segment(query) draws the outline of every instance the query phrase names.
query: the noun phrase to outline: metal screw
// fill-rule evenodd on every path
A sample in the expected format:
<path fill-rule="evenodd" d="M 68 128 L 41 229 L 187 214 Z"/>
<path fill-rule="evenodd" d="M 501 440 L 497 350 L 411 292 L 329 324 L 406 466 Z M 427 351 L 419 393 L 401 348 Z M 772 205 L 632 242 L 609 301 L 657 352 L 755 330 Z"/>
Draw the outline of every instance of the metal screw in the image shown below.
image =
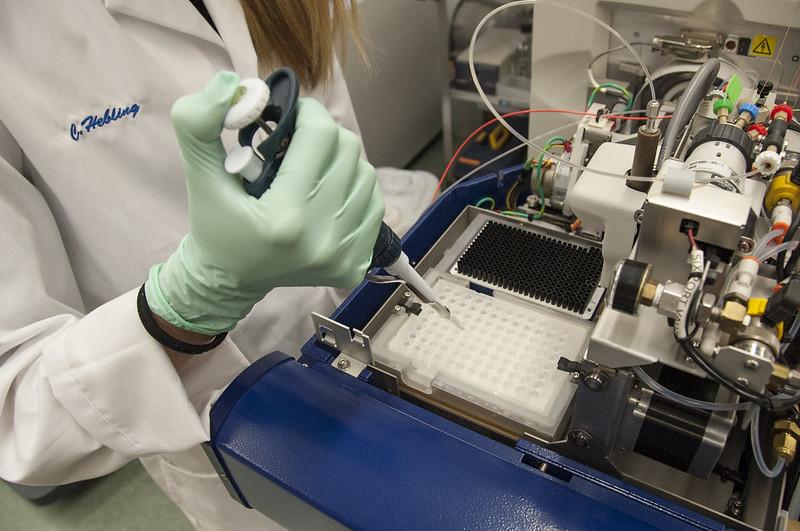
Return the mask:
<path fill-rule="evenodd" d="M 633 220 L 638 224 L 642 223 L 644 212 L 642 209 L 637 209 L 634 213 Z"/>
<path fill-rule="evenodd" d="M 344 359 L 340 359 L 337 363 L 337 368 L 341 370 L 345 370 L 349 368 L 351 364 L 349 360 L 342 358 Z"/>
<path fill-rule="evenodd" d="M 748 253 L 752 251 L 754 243 L 752 239 L 743 237 L 739 241 L 737 247 L 738 251 L 744 253 Z"/>
<path fill-rule="evenodd" d="M 733 495 L 728 501 L 727 507 L 727 511 L 729 515 L 735 518 L 739 519 L 743 516 L 744 503 L 742 499 Z"/>
<path fill-rule="evenodd" d="M 594 390 L 599 390 L 606 386 L 608 382 L 608 376 L 600 371 L 594 371 L 588 375 L 583 379 L 584 383 L 589 389 Z"/>
<path fill-rule="evenodd" d="M 736 381 L 741 385 L 743 386 L 747 386 L 749 384 L 749 380 L 747 378 L 743 377 L 738 377 Z"/>
<path fill-rule="evenodd" d="M 747 359 L 744 364 L 745 368 L 746 368 L 753 371 L 757 370 L 759 368 L 759 364 L 757 360 L 751 359 Z"/>
<path fill-rule="evenodd" d="M 409 291 L 405 291 L 403 295 L 404 298 L 408 299 L 412 297 L 412 293 Z"/>
<path fill-rule="evenodd" d="M 393 312 L 398 314 L 402 312 L 403 311 L 403 307 L 399 305 L 395 305 L 393 309 Z"/>
<path fill-rule="evenodd" d="M 579 381 L 581 376 L 580 372 L 574 371 L 576 372 L 572 372 L 570 375 L 571 382 L 575 383 L 575 382 Z"/>
<path fill-rule="evenodd" d="M 694 360 L 688 355 L 684 357 L 684 362 L 688 364 L 693 364 L 694 362 Z"/>
<path fill-rule="evenodd" d="M 582 430 L 573 430 L 568 433 L 568 438 L 574 442 L 577 446 L 585 448 L 589 447 L 592 441 L 592 436 L 588 433 Z"/>

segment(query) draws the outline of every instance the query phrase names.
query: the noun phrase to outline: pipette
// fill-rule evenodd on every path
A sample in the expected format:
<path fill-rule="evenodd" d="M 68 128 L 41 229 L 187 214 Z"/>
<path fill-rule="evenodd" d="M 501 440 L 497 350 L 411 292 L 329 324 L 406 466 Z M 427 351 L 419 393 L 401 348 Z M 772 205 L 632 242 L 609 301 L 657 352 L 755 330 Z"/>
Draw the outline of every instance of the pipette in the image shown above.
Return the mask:
<path fill-rule="evenodd" d="M 288 148 L 295 129 L 299 83 L 295 73 L 290 68 L 281 68 L 263 80 L 252 78 L 242 80 L 233 103 L 224 120 L 224 128 L 238 131 L 239 146 L 227 154 L 224 167 L 228 173 L 241 175 L 246 192 L 258 199 L 269 188 L 276 175 Z M 442 316 L 451 319 L 452 315 L 449 309 L 439 302 L 432 288 L 412 266 L 408 257 L 403 251 L 400 239 L 387 224 L 382 223 L 373 251 L 373 260 L 370 268 L 379 267 L 405 282 L 424 304 L 428 304 Z M 253 142 L 255 135 L 260 128 L 269 136 L 254 149 Z"/>

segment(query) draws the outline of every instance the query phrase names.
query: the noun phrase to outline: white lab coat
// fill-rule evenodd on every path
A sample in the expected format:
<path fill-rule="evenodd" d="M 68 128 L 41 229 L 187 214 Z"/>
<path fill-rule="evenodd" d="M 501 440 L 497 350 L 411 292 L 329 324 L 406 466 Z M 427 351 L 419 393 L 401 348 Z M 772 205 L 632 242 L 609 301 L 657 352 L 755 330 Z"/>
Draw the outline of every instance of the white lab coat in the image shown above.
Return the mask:
<path fill-rule="evenodd" d="M 232 69 L 244 77 L 258 76 L 257 59 L 237 0 L 205 0 L 219 32 L 218 36 L 187 0 L 28 0 L 3 3 L 0 12 L 0 250 L 0 478 L 31 485 L 64 483 L 105 475 L 137 457 L 198 529 L 265 529 L 274 524 L 230 499 L 197 445 L 208 438 L 208 409 L 225 385 L 253 359 L 277 349 L 293 354 L 311 333 L 309 312 L 333 310 L 335 294 L 323 288 L 274 289 L 219 348 L 190 362 L 177 373 L 161 348 L 142 328 L 136 313 L 135 296 L 151 264 L 166 260 L 186 231 L 188 219 L 184 177 L 168 110 L 177 97 L 200 89 L 217 70 Z M 351 103 L 338 64 L 332 81 L 314 93 L 342 125 L 359 132 Z M 416 215 L 432 185 L 428 181 L 406 205 Z M 395 215 L 404 207 L 389 206 Z M 394 219 L 407 227 L 408 219 Z"/>

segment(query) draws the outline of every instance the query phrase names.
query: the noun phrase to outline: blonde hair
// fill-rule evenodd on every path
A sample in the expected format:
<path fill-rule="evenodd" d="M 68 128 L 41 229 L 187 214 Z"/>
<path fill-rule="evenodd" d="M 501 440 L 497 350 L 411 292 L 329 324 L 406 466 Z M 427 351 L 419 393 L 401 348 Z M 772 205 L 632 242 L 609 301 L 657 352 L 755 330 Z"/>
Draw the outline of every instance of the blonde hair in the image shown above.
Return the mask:
<path fill-rule="evenodd" d="M 358 27 L 357 0 L 257 0 L 240 0 L 255 49 L 260 61 L 271 66 L 287 66 L 295 70 L 304 86 L 312 88 L 329 79 L 332 72 L 336 47 L 343 55 L 348 34 L 353 37 L 358 51 L 363 59 L 364 53 L 363 42 Z"/>

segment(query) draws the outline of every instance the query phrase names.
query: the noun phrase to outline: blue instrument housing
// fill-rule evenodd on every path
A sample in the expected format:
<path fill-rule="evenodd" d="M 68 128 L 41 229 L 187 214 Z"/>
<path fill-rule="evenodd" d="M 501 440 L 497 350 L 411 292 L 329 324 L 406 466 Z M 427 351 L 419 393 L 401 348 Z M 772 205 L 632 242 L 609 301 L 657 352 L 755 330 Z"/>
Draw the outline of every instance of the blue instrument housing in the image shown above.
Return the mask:
<path fill-rule="evenodd" d="M 205 449 L 232 495 L 243 504 L 265 513 L 286 527 L 406 530 L 480 529 L 630 529 L 726 529 L 720 523 L 523 439 L 514 443 L 497 441 L 370 384 L 373 374 L 368 368 L 356 378 L 329 366 L 338 353 L 310 338 L 297 361 L 282 353 L 271 353 L 249 367 L 226 389 L 211 412 L 211 440 Z M 492 175 L 468 181 L 445 192 L 405 236 L 402 247 L 413 262 L 421 259 L 465 207 L 488 195 L 500 201 L 523 169 L 519 166 Z M 347 326 L 362 329 L 397 287 L 362 283 L 331 317 Z"/>

